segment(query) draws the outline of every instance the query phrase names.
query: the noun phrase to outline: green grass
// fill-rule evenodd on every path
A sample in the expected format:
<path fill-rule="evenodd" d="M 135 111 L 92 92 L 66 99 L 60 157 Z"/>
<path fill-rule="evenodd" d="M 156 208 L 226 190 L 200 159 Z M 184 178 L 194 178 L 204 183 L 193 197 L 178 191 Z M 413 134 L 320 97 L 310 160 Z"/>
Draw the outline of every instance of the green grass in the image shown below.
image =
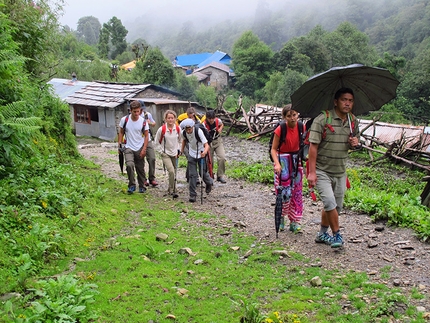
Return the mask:
<path fill-rule="evenodd" d="M 283 322 L 389 322 L 390 318 L 408 316 L 410 322 L 424 322 L 422 315 L 409 305 L 409 298 L 417 299 L 424 297 L 417 289 L 410 295 L 404 295 L 398 290 L 370 281 L 365 273 L 347 272 L 309 266 L 310 260 L 300 254 L 289 251 L 290 258 L 281 258 L 271 252 L 283 248 L 277 243 L 262 243 L 234 228 L 228 236 L 222 235 L 226 229 L 215 225 L 218 218 L 212 214 L 195 212 L 190 205 L 177 202 L 166 202 L 146 194 L 127 195 L 119 183 L 101 175 L 99 167 L 85 161 L 54 168 L 48 162 L 42 176 L 35 173 L 31 180 L 39 189 L 31 191 L 27 185 L 28 181 L 9 181 L 1 196 L 3 201 L 12 200 L 18 190 L 27 193 L 20 199 L 15 199 L 15 211 L 3 205 L 1 255 L 2 293 L 16 291 L 27 295 L 22 298 L 13 298 L 0 306 L 0 321 L 29 322 L 56 320 L 59 314 L 66 313 L 85 323 L 97 314 L 99 322 L 171 322 L 174 315 L 176 322 L 242 322 L 261 322 L 261 317 L 276 317 L 275 311 Z M 310 282 L 315 275 L 321 278 L 322 286 L 312 286 Z M 399 313 L 397 304 L 406 304 L 407 314 Z M 51 187 L 57 187 L 60 195 L 45 194 Z M 164 241 L 155 239 L 161 232 L 169 237 Z M 50 277 L 58 274 L 65 279 L 57 280 Z M 13 228 L 8 231 L 9 240 L 5 237 L 6 227 Z M 62 183 L 68 180 L 67 185 L 57 185 L 57 179 Z M 184 248 L 190 248 L 191 253 L 179 251 Z M 383 274 L 389 274 L 389 267 Z"/>

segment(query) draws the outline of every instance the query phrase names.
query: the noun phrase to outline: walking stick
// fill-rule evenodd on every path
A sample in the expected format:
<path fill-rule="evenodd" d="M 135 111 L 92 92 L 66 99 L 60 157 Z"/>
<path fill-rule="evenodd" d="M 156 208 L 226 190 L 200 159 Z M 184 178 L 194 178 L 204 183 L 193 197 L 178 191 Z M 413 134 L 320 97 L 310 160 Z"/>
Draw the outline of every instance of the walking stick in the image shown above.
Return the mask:
<path fill-rule="evenodd" d="M 201 204 L 203 204 L 203 181 L 204 183 L 203 178 L 203 173 L 204 159 L 202 158 L 201 157 L 199 161 L 200 167 L 200 173 L 201 181 L 200 185 L 201 189 Z"/>

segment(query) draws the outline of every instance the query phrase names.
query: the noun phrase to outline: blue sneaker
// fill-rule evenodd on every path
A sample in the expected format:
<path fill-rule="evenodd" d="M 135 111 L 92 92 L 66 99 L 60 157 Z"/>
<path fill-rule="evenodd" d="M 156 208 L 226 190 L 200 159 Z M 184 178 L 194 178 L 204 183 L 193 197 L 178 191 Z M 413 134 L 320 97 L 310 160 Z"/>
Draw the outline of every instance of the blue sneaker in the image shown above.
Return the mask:
<path fill-rule="evenodd" d="M 332 249 L 333 248 L 337 248 L 342 247 L 344 243 L 343 240 L 343 239 L 340 233 L 337 233 L 337 234 L 333 236 L 333 240 L 331 244 Z"/>
<path fill-rule="evenodd" d="M 315 241 L 317 243 L 324 243 L 328 245 L 332 245 L 333 241 L 333 237 L 329 234 L 326 232 L 322 234 L 321 235 L 318 231 Z"/>
<path fill-rule="evenodd" d="M 144 187 L 140 187 L 139 189 L 139 193 L 145 193 L 146 192 L 146 188 Z"/>
<path fill-rule="evenodd" d="M 128 194 L 133 194 L 136 189 L 137 188 L 133 185 L 134 186 L 130 186 L 127 191 Z"/>

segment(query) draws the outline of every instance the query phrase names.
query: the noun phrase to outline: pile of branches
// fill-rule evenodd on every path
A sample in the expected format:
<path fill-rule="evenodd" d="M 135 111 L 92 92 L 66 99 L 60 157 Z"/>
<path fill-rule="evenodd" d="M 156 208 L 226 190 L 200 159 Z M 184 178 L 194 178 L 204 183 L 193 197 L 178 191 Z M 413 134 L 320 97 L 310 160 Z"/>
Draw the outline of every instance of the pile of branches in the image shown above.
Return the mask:
<path fill-rule="evenodd" d="M 242 96 L 239 96 L 238 107 L 235 112 L 228 112 L 220 105 L 217 111 L 217 115 L 228 128 L 225 135 L 229 135 L 233 128 L 240 133 L 248 132 L 252 135 L 248 139 L 256 138 L 257 139 L 266 134 L 273 132 L 276 126 L 282 119 L 281 111 L 275 107 L 268 106 L 264 108 L 258 108 L 254 106 L 251 107 L 249 112 L 246 112 L 242 104 Z"/>

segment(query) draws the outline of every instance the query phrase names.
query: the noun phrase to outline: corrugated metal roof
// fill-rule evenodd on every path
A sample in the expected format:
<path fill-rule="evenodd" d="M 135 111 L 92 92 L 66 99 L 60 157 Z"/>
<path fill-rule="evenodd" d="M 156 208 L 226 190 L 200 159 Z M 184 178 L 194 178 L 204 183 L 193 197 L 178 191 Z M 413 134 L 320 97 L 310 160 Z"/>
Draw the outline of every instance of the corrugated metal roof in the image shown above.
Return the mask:
<path fill-rule="evenodd" d="M 424 127 L 422 126 L 401 125 L 384 123 L 382 122 L 376 122 L 375 126 L 371 126 L 363 132 L 367 136 L 371 136 L 378 139 L 378 141 L 390 144 L 395 141 L 400 139 L 402 136 L 407 139 L 411 139 L 411 144 L 419 139 L 420 135 L 423 133 Z M 359 120 L 359 125 L 360 129 L 364 129 L 368 125 L 374 121 L 371 120 Z"/>
<path fill-rule="evenodd" d="M 123 103 L 134 98 L 138 94 L 148 88 L 158 91 L 172 94 L 176 96 L 181 95 L 178 93 L 162 87 L 150 84 L 129 84 L 119 83 L 97 82 L 92 82 L 85 87 L 73 93 L 66 98 L 66 102 L 70 104 L 84 105 L 87 106 L 99 107 L 114 108 Z"/>
<path fill-rule="evenodd" d="M 200 68 L 213 62 L 219 62 L 223 64 L 228 65 L 231 63 L 231 57 L 227 54 L 218 50 L 216 52 L 209 57 L 202 61 L 198 64 L 198 68 Z"/>
<path fill-rule="evenodd" d="M 63 100 L 70 95 L 90 84 L 91 84 L 91 82 L 79 81 L 73 82 L 69 79 L 53 78 L 48 82 L 46 82 L 52 86 L 55 94 Z"/>
<path fill-rule="evenodd" d="M 141 100 L 145 102 L 145 104 L 150 103 L 157 105 L 168 104 L 186 104 L 193 103 L 197 105 L 199 104 L 195 102 L 184 101 L 180 100 L 169 99 L 159 98 L 138 98 L 138 100 Z M 133 101 L 133 99 L 130 100 Z"/>
<path fill-rule="evenodd" d="M 152 85 L 150 84 L 129 84 L 109 83 L 93 82 L 80 90 L 67 97 L 65 102 L 72 104 L 99 107 L 115 108 L 117 106 L 134 97 L 139 93 Z"/>
<path fill-rule="evenodd" d="M 211 53 L 199 53 L 199 54 L 179 55 L 175 57 L 175 64 L 178 66 L 196 66 L 207 59 L 208 58 L 214 54 Z"/>

